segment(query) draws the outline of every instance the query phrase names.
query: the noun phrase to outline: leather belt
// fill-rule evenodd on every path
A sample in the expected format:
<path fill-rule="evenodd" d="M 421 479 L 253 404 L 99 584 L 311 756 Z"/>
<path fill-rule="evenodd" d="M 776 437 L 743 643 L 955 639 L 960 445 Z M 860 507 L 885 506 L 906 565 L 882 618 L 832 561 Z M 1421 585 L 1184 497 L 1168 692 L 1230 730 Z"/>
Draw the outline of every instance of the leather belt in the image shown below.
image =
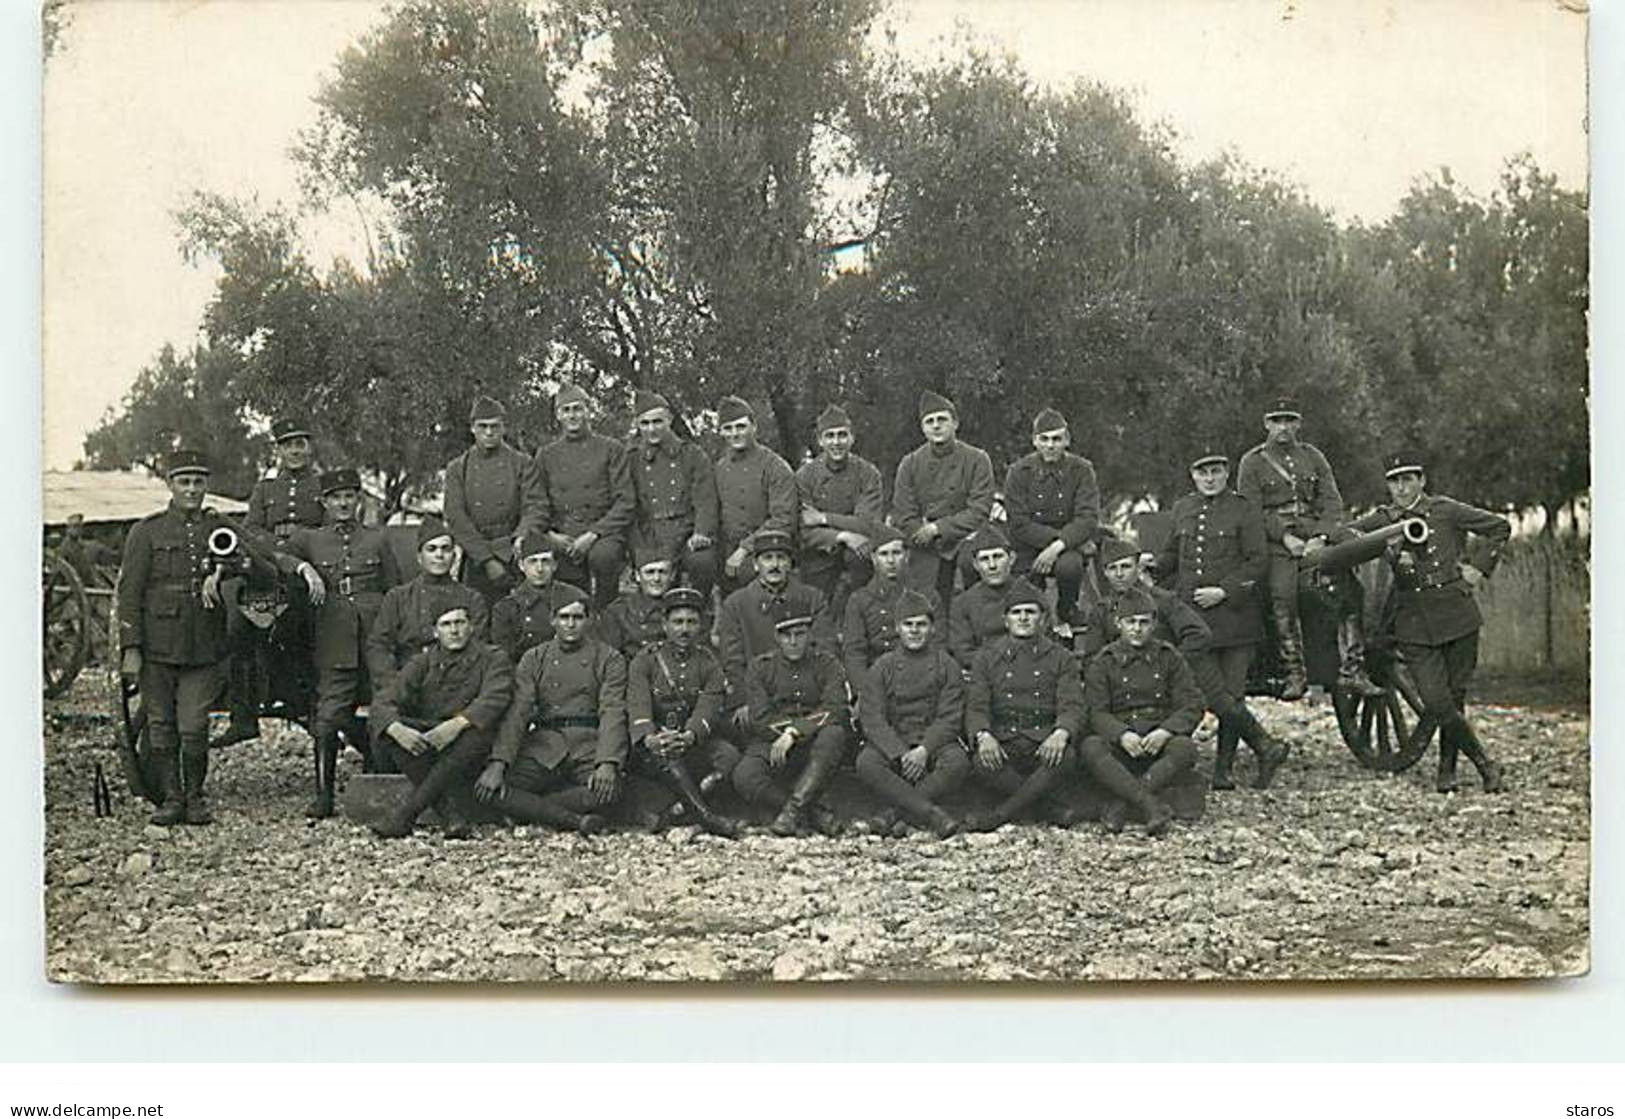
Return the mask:
<path fill-rule="evenodd" d="M 348 574 L 341 576 L 337 582 L 337 586 L 340 593 L 348 596 L 372 590 L 377 577 L 372 574 Z"/>
<path fill-rule="evenodd" d="M 589 715 L 569 716 L 551 716 L 538 721 L 537 726 L 546 729 L 562 729 L 572 727 L 597 729 L 599 722 L 597 715 Z"/>
<path fill-rule="evenodd" d="M 1054 709 L 1021 708 L 995 708 L 994 720 L 997 725 L 1013 729 L 1040 729 L 1055 725 L 1056 713 Z"/>

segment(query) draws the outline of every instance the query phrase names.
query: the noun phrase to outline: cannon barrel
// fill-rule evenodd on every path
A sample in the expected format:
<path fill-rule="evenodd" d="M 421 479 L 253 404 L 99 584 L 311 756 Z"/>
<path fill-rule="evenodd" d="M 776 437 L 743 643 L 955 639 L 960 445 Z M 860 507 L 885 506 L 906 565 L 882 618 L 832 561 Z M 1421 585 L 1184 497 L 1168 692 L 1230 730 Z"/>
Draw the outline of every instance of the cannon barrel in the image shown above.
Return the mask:
<path fill-rule="evenodd" d="M 1382 554 L 1396 537 L 1411 545 L 1425 544 L 1430 534 L 1429 526 L 1423 519 L 1413 517 L 1404 519 L 1344 542 L 1326 547 L 1317 553 L 1312 562 L 1323 572 L 1333 572 L 1348 569 Z"/>
<path fill-rule="evenodd" d="M 207 539 L 207 547 L 210 554 L 218 559 L 223 559 L 233 556 L 238 550 L 240 541 L 238 533 L 233 528 L 222 526 L 212 530 Z"/>

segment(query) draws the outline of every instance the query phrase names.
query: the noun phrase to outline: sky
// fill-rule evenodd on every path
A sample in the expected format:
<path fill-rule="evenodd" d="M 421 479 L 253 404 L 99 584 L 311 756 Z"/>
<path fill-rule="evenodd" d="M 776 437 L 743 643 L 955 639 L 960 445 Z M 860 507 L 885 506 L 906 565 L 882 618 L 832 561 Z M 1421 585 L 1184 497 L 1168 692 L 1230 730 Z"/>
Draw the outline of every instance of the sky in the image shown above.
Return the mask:
<path fill-rule="evenodd" d="M 1345 220 L 1382 221 L 1417 177 L 1445 165 L 1469 189 L 1489 193 L 1507 156 L 1526 150 L 1572 189 L 1585 185 L 1585 19 L 1559 2 L 1510 0 L 898 0 L 889 16 L 901 50 L 919 60 L 937 56 L 959 35 L 1013 54 L 1036 80 L 1056 86 L 1094 79 L 1128 90 L 1143 114 L 1174 129 L 1181 154 L 1195 161 L 1227 151 L 1286 177 Z M 340 52 L 380 18 L 381 6 L 366 0 L 77 0 L 60 51 L 47 66 L 44 96 L 44 466 L 65 469 L 81 454 L 83 439 L 166 343 L 190 348 L 218 273 L 182 261 L 172 214 L 197 189 L 296 205 L 299 195 L 289 145 L 316 117 L 311 98 Z"/>

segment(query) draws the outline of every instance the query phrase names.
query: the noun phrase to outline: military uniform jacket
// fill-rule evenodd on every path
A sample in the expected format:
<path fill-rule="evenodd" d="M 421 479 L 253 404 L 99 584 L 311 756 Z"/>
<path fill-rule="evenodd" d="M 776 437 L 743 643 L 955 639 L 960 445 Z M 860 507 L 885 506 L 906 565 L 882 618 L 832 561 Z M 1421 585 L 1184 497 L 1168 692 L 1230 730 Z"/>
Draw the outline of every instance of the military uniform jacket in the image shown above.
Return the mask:
<path fill-rule="evenodd" d="M 838 660 L 831 654 L 815 649 L 810 649 L 799 661 L 791 662 L 777 650 L 755 657 L 749 666 L 745 689 L 750 710 L 752 731 L 760 738 L 772 738 L 788 727 L 794 729 L 799 739 L 808 740 L 826 725 L 843 726 L 848 719 L 847 682 Z"/>
<path fill-rule="evenodd" d="M 852 454 L 838 468 L 821 454 L 796 470 L 795 479 L 800 506 L 812 506 L 825 515 L 829 523 L 821 526 L 803 526 L 800 531 L 803 548 L 830 553 L 838 548 L 836 535 L 844 530 L 872 537 L 883 523 L 885 513 L 882 478 L 879 471 L 870 461 Z"/>
<path fill-rule="evenodd" d="M 902 579 L 885 580 L 877 575 L 866 585 L 856 590 L 848 597 L 840 637 L 843 665 L 854 688 L 861 688 L 870 666 L 884 654 L 897 647 L 899 643 L 896 627 L 898 602 L 907 587 Z M 933 630 L 931 646 L 944 646 L 941 604 L 933 587 L 921 592 L 931 601 L 934 618 L 940 620 Z"/>
<path fill-rule="evenodd" d="M 1411 509 L 1383 505 L 1348 526 L 1356 533 L 1369 532 L 1412 516 L 1426 520 L 1431 533 L 1425 545 L 1390 546 L 1388 556 L 1394 572 L 1395 638 L 1399 643 L 1432 646 L 1445 644 L 1478 630 L 1483 619 L 1470 588 L 1460 576 L 1459 563 L 1468 561 L 1467 536 L 1472 533 L 1488 543 L 1475 565 L 1487 575 L 1492 574 L 1512 528 L 1504 517 L 1443 496 L 1424 494 Z"/>
<path fill-rule="evenodd" d="M 472 628 L 471 644 L 488 641 L 489 609 L 483 596 L 472 588 L 446 577 L 434 577 L 421 573 L 410 582 L 392 587 L 386 593 L 366 637 L 366 659 L 374 694 L 384 691 L 401 666 L 416 654 L 439 646 L 434 632 L 436 621 L 446 610 L 459 606 L 467 608 Z"/>
<path fill-rule="evenodd" d="M 363 526 L 353 522 L 327 524 L 320 528 L 298 528 L 289 536 L 277 561 L 284 574 L 293 575 L 302 559 L 314 565 L 326 588 L 326 597 L 315 611 L 313 659 L 317 669 L 364 667 L 363 651 L 369 630 L 381 607 L 385 591 L 397 581 L 393 553 L 382 529 Z"/>
<path fill-rule="evenodd" d="M 748 665 L 754 658 L 777 649 L 776 623 L 788 617 L 810 615 L 813 619 L 812 650 L 833 653 L 837 647 L 826 596 L 817 588 L 802 582 L 792 575 L 782 590 L 774 594 L 757 579 L 729 595 L 722 605 L 718 620 L 720 652 L 725 675 L 736 692 L 728 698 L 731 707 L 743 701 L 737 690 L 743 688 Z"/>
<path fill-rule="evenodd" d="M 659 641 L 643 647 L 632 660 L 628 672 L 627 701 L 632 741 L 639 742 L 658 729 L 692 731 L 697 744 L 705 742 L 716 727 L 727 686 L 720 663 L 711 648 L 696 644 L 684 652 L 669 641 Z"/>
<path fill-rule="evenodd" d="M 537 519 L 542 507 L 533 460 L 504 442 L 491 452 L 485 452 L 475 445 L 449 462 L 445 474 L 444 517 L 456 540 L 470 563 L 481 564 L 493 558 L 506 562 L 512 559 L 512 538 L 540 525 Z"/>
<path fill-rule="evenodd" d="M 967 683 L 965 723 L 966 736 L 973 741 L 979 732 L 988 731 L 1002 741 L 1020 737 L 1038 744 L 1056 729 L 1065 729 L 1074 741 L 1081 733 L 1086 713 L 1074 657 L 1060 645 L 1042 636 L 1019 640 L 1007 635 L 982 648 L 976 656 Z"/>
<path fill-rule="evenodd" d="M 584 599 L 585 595 L 571 585 L 554 580 L 545 587 L 537 588 L 524 581 L 492 606 L 490 621 L 490 641 L 505 651 L 515 664 L 526 651 L 553 639 L 554 633 L 553 618 L 557 609 L 566 602 Z"/>
<path fill-rule="evenodd" d="M 173 505 L 136 523 L 128 532 L 116 589 L 120 649 L 139 648 L 146 661 L 177 666 L 202 666 L 217 663 L 227 655 L 225 604 L 206 609 L 201 598 L 203 581 L 216 565 L 207 548 L 208 536 L 218 528 L 235 528 L 226 517 L 206 507 L 188 516 Z M 242 542 L 257 570 L 270 573 L 269 559 L 251 537 Z"/>
<path fill-rule="evenodd" d="M 1203 616 L 1211 611 L 1201 611 L 1182 600 L 1172 592 L 1161 588 L 1140 588 L 1153 599 L 1156 609 L 1156 623 L 1152 634 L 1155 639 L 1170 642 L 1186 656 L 1212 649 L 1212 634 Z M 1104 596 L 1091 606 L 1084 621 L 1082 656 L 1087 661 L 1120 636 L 1116 621 L 1116 607 L 1121 596 L 1109 590 Z"/>
<path fill-rule="evenodd" d="M 635 540 L 663 547 L 674 559 L 689 536 L 698 533 L 716 540 L 719 530 L 718 492 L 714 465 L 700 448 L 673 435 L 653 449 L 635 441 L 628 450 L 629 471 L 635 498 Z"/>
<path fill-rule="evenodd" d="M 524 753 L 551 770 L 566 762 L 623 765 L 628 751 L 626 662 L 620 653 L 591 638 L 570 647 L 556 639 L 526 651 L 515 672 L 515 698 L 503 720 L 491 758 L 511 763 Z"/>
<path fill-rule="evenodd" d="M 629 660 L 643 647 L 664 637 L 664 607 L 661 599 L 649 597 L 640 591 L 634 591 L 620 596 L 605 609 L 598 621 L 598 635 L 601 640 L 622 652 Z"/>
<path fill-rule="evenodd" d="M 1036 450 L 1015 461 L 1006 472 L 1003 496 L 1009 537 L 1023 556 L 1033 556 L 1059 538 L 1068 550 L 1077 550 L 1098 536 L 1100 529 L 1100 498 L 1096 473 L 1090 460 L 1068 452 L 1051 467 Z"/>
<path fill-rule="evenodd" d="M 796 536 L 799 511 L 794 474 L 783 458 L 768 448 L 757 445 L 742 452 L 725 451 L 715 462 L 715 475 L 719 500 L 721 544 L 725 553 L 752 543 L 757 532 L 768 528 Z"/>
<path fill-rule="evenodd" d="M 1331 533 L 1343 520 L 1345 507 L 1326 456 L 1311 444 L 1299 442 L 1287 448 L 1275 448 L 1264 442 L 1244 453 L 1237 467 L 1235 491 L 1258 504 L 1263 513 L 1266 536 L 1275 554 L 1288 554 L 1282 541 L 1288 531 L 1306 539 Z"/>
<path fill-rule="evenodd" d="M 542 447 L 534 459 L 538 508 L 534 518 L 540 527 L 574 537 L 591 530 L 601 538 L 623 539 L 633 520 L 635 500 L 626 450 L 620 442 L 586 430 L 579 436 L 565 435 Z"/>
<path fill-rule="evenodd" d="M 861 683 L 861 718 L 865 739 L 887 758 L 894 761 L 909 749 L 922 744 L 933 757 L 943 747 L 958 741 L 964 717 L 965 699 L 961 668 L 945 650 L 929 646 L 916 652 L 898 648 L 881 656 Z"/>
<path fill-rule="evenodd" d="M 320 499 L 319 472 L 312 464 L 297 471 L 276 468 L 257 480 L 251 491 L 244 520 L 245 529 L 258 534 L 264 544 L 271 547 L 286 539 L 297 526 L 319 527 L 325 519 L 325 510 Z"/>
<path fill-rule="evenodd" d="M 907 539 L 926 522 L 934 522 L 941 531 L 931 548 L 940 556 L 952 557 L 963 541 L 988 521 L 994 499 L 995 483 L 991 460 L 985 451 L 955 439 L 941 448 L 928 442 L 905 455 L 897 467 L 892 509 L 895 526 Z"/>
<path fill-rule="evenodd" d="M 1211 498 L 1192 493 L 1177 500 L 1172 510 L 1172 528 L 1156 560 L 1158 582 L 1176 589 L 1181 599 L 1194 605 L 1194 590 L 1204 586 L 1217 586 L 1225 590 L 1225 600 L 1210 609 L 1196 609 L 1212 632 L 1211 647 L 1224 648 L 1260 642 L 1264 638 L 1260 585 L 1267 575 L 1269 561 L 1262 515 L 1251 500 L 1228 490 Z"/>
<path fill-rule="evenodd" d="M 1205 701 L 1187 661 L 1170 643 L 1153 639 L 1138 650 L 1121 638 L 1108 645 L 1086 668 L 1084 690 L 1094 733 L 1115 744 L 1126 729 L 1143 735 L 1161 727 L 1176 735 L 1189 735 L 1195 730 L 1205 710 Z"/>
<path fill-rule="evenodd" d="M 978 649 L 988 643 L 1007 634 L 1004 622 L 1005 605 L 1012 592 L 1032 596 L 1041 603 L 1046 601 L 1031 582 L 1020 576 L 1014 576 L 1001 586 L 995 588 L 982 580 L 954 597 L 950 610 L 948 643 L 950 651 L 963 667 L 970 668 Z M 1046 607 L 1046 625 L 1048 620 L 1048 611 Z"/>
<path fill-rule="evenodd" d="M 513 697 L 514 681 L 512 667 L 504 652 L 472 640 L 463 649 L 454 652 L 437 645 L 412 656 L 375 699 L 370 720 L 380 735 L 396 721 L 437 723 L 462 714 L 476 730 L 496 730 Z"/>

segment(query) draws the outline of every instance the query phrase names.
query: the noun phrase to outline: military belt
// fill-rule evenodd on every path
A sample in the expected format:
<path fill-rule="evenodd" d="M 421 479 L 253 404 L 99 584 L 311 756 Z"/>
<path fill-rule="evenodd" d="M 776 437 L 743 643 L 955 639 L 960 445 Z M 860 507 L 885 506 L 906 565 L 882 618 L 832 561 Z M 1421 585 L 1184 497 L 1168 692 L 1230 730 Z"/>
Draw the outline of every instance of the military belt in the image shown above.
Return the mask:
<path fill-rule="evenodd" d="M 567 715 L 547 717 L 537 722 L 538 727 L 546 729 L 563 729 L 572 727 L 583 728 L 598 728 L 599 722 L 597 715 L 582 715 L 572 716 Z"/>
<path fill-rule="evenodd" d="M 371 573 L 347 574 L 340 577 L 337 585 L 340 593 L 349 596 L 375 589 L 375 584 L 377 576 Z"/>
<path fill-rule="evenodd" d="M 1040 729 L 1054 725 L 1056 717 L 1055 709 L 1051 708 L 1010 707 L 1006 708 L 995 708 L 995 722 L 1001 726 L 1013 729 Z"/>
<path fill-rule="evenodd" d="M 1464 580 L 1458 577 L 1440 581 L 1420 582 L 1410 586 L 1400 585 L 1397 590 L 1403 591 L 1415 591 L 1446 588 L 1455 586 L 1464 583 Z"/>
<path fill-rule="evenodd" d="M 1279 515 L 1301 515 L 1307 512 L 1307 510 L 1303 503 L 1294 501 L 1272 507 L 1269 511 Z"/>
<path fill-rule="evenodd" d="M 683 728 L 692 713 L 692 708 L 688 705 L 677 705 L 675 706 L 657 706 L 656 710 L 660 723 L 664 729 L 673 730 L 678 730 Z"/>

